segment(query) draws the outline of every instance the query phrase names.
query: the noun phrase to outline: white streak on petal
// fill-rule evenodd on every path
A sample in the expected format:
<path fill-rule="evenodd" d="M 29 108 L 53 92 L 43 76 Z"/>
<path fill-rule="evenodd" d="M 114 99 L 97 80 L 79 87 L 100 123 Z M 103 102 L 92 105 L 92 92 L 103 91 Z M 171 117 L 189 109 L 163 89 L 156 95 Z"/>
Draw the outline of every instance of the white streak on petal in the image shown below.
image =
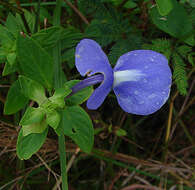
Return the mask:
<path fill-rule="evenodd" d="M 151 99 L 156 97 L 156 94 L 153 93 L 147 97 L 150 99 Z"/>
<path fill-rule="evenodd" d="M 139 81 L 142 76 L 145 76 L 145 74 L 144 74 L 139 70 L 135 70 L 134 69 L 130 70 L 118 71 L 114 72 L 114 80 L 113 87 L 117 86 L 118 85 L 123 82 L 132 81 Z"/>

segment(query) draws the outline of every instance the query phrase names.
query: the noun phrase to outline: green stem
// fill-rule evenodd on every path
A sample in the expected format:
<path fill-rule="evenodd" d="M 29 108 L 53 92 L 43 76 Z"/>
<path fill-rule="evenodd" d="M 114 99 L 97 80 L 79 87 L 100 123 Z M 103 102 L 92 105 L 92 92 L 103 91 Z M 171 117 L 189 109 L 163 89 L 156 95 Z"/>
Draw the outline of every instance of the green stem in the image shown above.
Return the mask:
<path fill-rule="evenodd" d="M 65 143 L 65 139 L 63 134 L 59 136 L 58 139 L 59 146 L 60 158 L 61 175 L 62 179 L 62 190 L 68 190 L 68 182 L 67 178 L 66 165 L 66 154 Z"/>
<path fill-rule="evenodd" d="M 64 131 L 61 131 L 61 135 L 58 138 L 59 148 L 60 158 L 60 162 L 62 181 L 62 190 L 68 190 L 67 174 L 66 169 L 66 155 L 65 142 L 65 138 L 63 132 Z M 53 50 L 54 68 L 54 87 L 56 88 L 60 88 L 62 85 L 62 81 L 61 68 L 62 70 L 61 63 L 61 45 L 59 41 L 58 43 L 54 49 Z M 60 26 L 60 18 L 61 14 L 62 0 L 56 0 L 56 7 L 54 11 L 53 21 L 53 25 L 56 26 Z M 63 122 L 62 114 L 61 116 L 62 120 L 59 125 L 59 128 L 63 129 L 64 120 Z"/>

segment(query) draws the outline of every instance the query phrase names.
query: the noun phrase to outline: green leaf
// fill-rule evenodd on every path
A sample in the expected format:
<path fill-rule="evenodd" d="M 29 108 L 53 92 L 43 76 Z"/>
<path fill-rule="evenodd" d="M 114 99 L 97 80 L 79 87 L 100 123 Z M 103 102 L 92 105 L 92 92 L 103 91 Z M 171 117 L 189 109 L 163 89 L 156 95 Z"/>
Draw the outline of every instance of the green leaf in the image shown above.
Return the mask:
<path fill-rule="evenodd" d="M 44 109 L 40 107 L 36 108 L 32 107 L 28 107 L 20 122 L 20 125 L 29 125 L 35 123 L 41 122 L 43 120 L 45 113 Z"/>
<path fill-rule="evenodd" d="M 12 47 L 13 44 L 15 39 L 12 33 L 10 31 L 9 32 L 7 28 L 1 25 L 0 26 L 0 42 L 2 42 L 2 44 L 8 48 L 8 49 Z"/>
<path fill-rule="evenodd" d="M 56 43 L 60 40 L 62 29 L 61 27 L 54 26 L 52 27 L 48 27 L 50 28 L 40 30 L 38 33 L 32 35 L 32 38 L 39 43 L 42 47 L 47 48 L 49 48 L 55 46 Z"/>
<path fill-rule="evenodd" d="M 0 63 L 1 63 L 5 62 L 6 58 L 6 54 L 4 48 L 0 47 Z"/>
<path fill-rule="evenodd" d="M 193 53 L 190 53 L 187 57 L 189 62 L 192 66 L 194 66 Z"/>
<path fill-rule="evenodd" d="M 44 20 L 47 18 L 48 23 L 52 24 L 52 16 L 50 15 L 51 13 L 47 7 L 45 7 L 41 6 L 40 9 L 40 23 L 44 23 Z"/>
<path fill-rule="evenodd" d="M 115 132 L 117 136 L 120 136 L 118 137 L 122 136 L 126 136 L 127 134 L 128 133 L 124 130 L 120 128 L 118 128 Z"/>
<path fill-rule="evenodd" d="M 17 17 L 14 17 L 10 12 L 8 16 L 9 17 L 7 17 L 5 25 L 8 29 L 11 33 L 12 31 L 12 34 L 16 37 L 19 32 L 23 30 L 22 29 L 20 25 L 20 24 L 16 18 Z"/>
<path fill-rule="evenodd" d="M 19 159 L 23 160 L 23 159 L 27 160 L 28 159 L 39 150 L 45 141 L 47 136 L 48 131 L 46 128 L 45 131 L 42 133 L 37 133 L 39 134 L 33 133 L 32 134 L 25 136 L 23 136 L 23 129 L 20 129 L 19 135 L 18 136 L 16 149 Z"/>
<path fill-rule="evenodd" d="M 31 79 L 24 76 L 19 76 L 19 81 L 21 89 L 21 91 L 24 95 L 25 96 L 30 99 L 37 102 L 40 105 L 46 101 L 47 101 L 47 99 L 45 95 L 45 91 L 43 87 L 38 83 L 36 81 L 32 80 Z"/>
<path fill-rule="evenodd" d="M 72 27 L 69 27 L 65 29 L 63 28 L 61 36 L 61 41 L 62 49 L 67 49 L 74 48 L 75 50 L 75 47 L 78 43 L 80 40 L 84 38 L 84 35 L 76 29 Z"/>
<path fill-rule="evenodd" d="M 74 64 L 75 54 L 75 48 L 77 44 L 78 44 L 80 40 L 84 38 L 84 35 L 74 28 L 73 27 L 69 27 L 67 28 L 62 30 L 61 41 L 61 46 L 63 51 L 62 52 L 62 60 L 63 62 L 67 62 L 69 68 L 71 69 L 76 66 Z"/>
<path fill-rule="evenodd" d="M 26 20 L 31 32 L 33 31 L 35 23 L 35 16 L 34 11 L 31 12 L 26 9 L 23 9 L 24 13 L 24 16 Z M 25 31 L 23 32 L 28 33 L 26 30 L 26 26 L 25 28 L 24 23 L 22 19 L 20 14 L 16 14 L 16 19 L 22 29 L 22 31 Z"/>
<path fill-rule="evenodd" d="M 35 41 L 29 37 L 28 36 L 24 37 L 20 35 L 19 34 L 17 39 L 16 46 L 16 51 L 18 60 L 23 74 L 28 77 L 40 83 L 45 87 L 48 89 L 51 89 L 53 85 L 53 61 L 50 55 Z"/>
<path fill-rule="evenodd" d="M 55 110 L 54 110 L 50 112 L 47 112 L 46 116 L 46 120 L 47 124 L 53 128 L 53 129 L 57 129 L 58 126 L 60 122 L 61 118 L 59 113 Z"/>
<path fill-rule="evenodd" d="M 195 1 L 193 0 L 189 0 L 190 5 L 193 7 L 195 7 Z"/>
<path fill-rule="evenodd" d="M 160 29 L 165 32 L 185 42 L 190 45 L 194 45 L 194 40 L 193 33 L 192 22 L 186 11 L 183 6 L 174 0 L 173 1 L 172 0 L 173 4 L 174 5 L 172 10 L 166 17 L 162 17 L 158 12 L 157 7 L 153 7 L 150 12 L 150 14 L 152 18 L 153 23 Z"/>
<path fill-rule="evenodd" d="M 91 119 L 90 118 L 86 112 L 79 106 L 73 106 L 69 107 L 65 107 L 67 108 L 63 110 L 62 115 L 63 130 L 63 133 L 73 139 L 78 146 L 85 152 L 89 153 L 91 151 L 94 141 L 94 131 Z M 57 128 L 57 132 L 61 130 L 62 129 Z"/>
<path fill-rule="evenodd" d="M 128 9 L 132 9 L 137 7 L 137 4 L 134 2 L 130 0 L 126 2 L 124 6 L 124 7 Z"/>
<path fill-rule="evenodd" d="M 172 0 L 156 0 L 157 5 L 159 13 L 163 16 L 167 15 L 172 9 L 173 7 Z"/>
<path fill-rule="evenodd" d="M 186 70 L 185 65 L 186 67 L 185 63 L 181 57 L 176 53 L 173 56 L 174 70 L 173 75 L 173 79 L 175 80 L 177 87 L 177 88 L 181 95 L 185 95 L 187 94 L 187 90 L 188 84 Z"/>
<path fill-rule="evenodd" d="M 66 105 L 70 105 L 69 106 L 81 104 L 87 100 L 91 95 L 93 93 L 93 89 L 92 86 L 88 86 L 90 87 L 87 87 L 79 91 L 70 97 L 65 100 Z M 72 87 L 79 82 L 81 81 L 79 80 L 72 80 L 67 82 L 63 85 L 66 86 L 68 86 L 70 88 Z"/>
<path fill-rule="evenodd" d="M 10 53 L 8 53 L 7 56 L 7 60 L 10 65 L 14 65 L 16 61 L 16 53 L 14 52 Z"/>
<path fill-rule="evenodd" d="M 22 94 L 20 85 L 19 80 L 16 80 L 12 85 L 9 90 L 8 93 L 5 104 L 4 110 L 4 114 L 11 114 L 15 113 L 21 109 L 25 107 L 28 102 L 29 99 Z"/>
<path fill-rule="evenodd" d="M 151 50 L 156 51 L 165 55 L 168 60 L 170 60 L 170 59 L 172 52 L 172 45 L 170 40 L 164 39 L 154 39 L 153 41 L 152 39 L 152 44 L 143 44 L 142 47 L 143 49 L 147 49 Z"/>
<path fill-rule="evenodd" d="M 22 125 L 23 132 L 23 136 L 26 136 L 33 133 L 39 134 L 37 133 L 43 133 L 47 126 L 47 124 L 46 120 L 42 120 L 41 122 L 34 123 L 26 125 Z"/>
<path fill-rule="evenodd" d="M 6 61 L 3 71 L 2 76 L 4 76 L 9 75 L 9 74 L 14 72 L 17 71 L 17 65 L 15 62 L 12 66 L 9 62 Z"/>
<path fill-rule="evenodd" d="M 192 48 L 188 46 L 184 45 L 180 45 L 182 46 L 177 47 L 176 51 L 185 59 L 187 55 L 189 55 L 190 52 L 192 52 Z"/>
<path fill-rule="evenodd" d="M 116 42 L 111 48 L 108 56 L 109 60 L 112 65 L 115 65 L 119 57 L 125 53 L 126 53 L 133 50 L 138 49 L 140 49 L 141 48 L 142 40 L 139 34 L 135 35 L 133 34 L 129 34 L 131 35 L 128 35 L 127 39 L 121 39 L 117 41 Z M 133 43 L 127 43 L 127 41 L 133 41 Z"/>
<path fill-rule="evenodd" d="M 63 87 L 65 88 L 60 88 L 56 90 L 53 96 L 48 99 L 52 102 L 52 103 L 56 105 L 56 107 L 62 108 L 66 105 L 65 104 L 64 98 L 70 94 L 72 90 L 68 87 Z"/>

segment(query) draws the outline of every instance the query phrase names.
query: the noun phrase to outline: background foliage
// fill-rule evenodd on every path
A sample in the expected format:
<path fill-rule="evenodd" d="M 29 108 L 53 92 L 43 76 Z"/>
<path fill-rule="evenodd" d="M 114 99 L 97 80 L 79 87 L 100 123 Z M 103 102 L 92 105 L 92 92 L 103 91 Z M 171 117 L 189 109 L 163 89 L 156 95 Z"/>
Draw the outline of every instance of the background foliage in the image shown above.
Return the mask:
<path fill-rule="evenodd" d="M 103 47 L 113 67 L 121 55 L 129 51 L 137 49 L 150 49 L 164 54 L 167 58 L 173 74 L 173 83 L 169 101 L 156 113 L 145 117 L 124 113 L 118 105 L 115 96 L 110 94 L 102 106 L 96 111 L 88 110 L 84 102 L 89 96 L 93 89 L 89 88 L 68 99 L 65 106 L 71 106 L 63 112 L 65 123 L 70 127 L 66 130 L 62 130 L 64 134 L 70 137 L 66 143 L 68 155 L 69 181 L 70 189 L 74 190 L 93 189 L 101 189 L 110 190 L 119 189 L 123 190 L 138 189 L 193 189 L 195 185 L 195 145 L 194 134 L 195 118 L 193 106 L 195 100 L 194 93 L 194 68 L 195 4 L 193 0 L 105 0 L 64 0 L 61 19 L 61 26 L 53 26 L 53 20 L 55 1 L 44 1 L 8 0 L 10 1 L 0 1 L 0 115 L 0 189 L 58 189 L 60 182 L 59 175 L 60 171 L 56 133 L 60 131 L 57 127 L 59 123 L 58 111 L 64 106 L 64 98 L 61 91 L 69 93 L 68 88 L 77 81 L 65 82 L 74 79 L 82 79 L 75 68 L 74 59 L 75 46 L 82 38 L 90 38 L 95 40 Z M 62 52 L 62 68 L 59 73 L 66 85 L 60 90 L 53 92 L 54 81 L 53 52 L 57 44 L 61 44 Z M 92 121 L 95 132 L 94 147 L 89 154 L 92 145 L 93 137 L 92 124 L 89 115 Z M 27 110 L 27 104 L 35 105 L 37 109 Z M 27 161 L 19 160 L 16 156 L 16 145 L 19 158 L 26 159 L 32 157 Z M 41 126 L 38 132 L 33 126 L 33 122 Z M 80 135 L 88 133 L 87 141 Z M 30 132 L 26 130 L 25 125 L 31 125 Z M 41 117 L 37 117 L 37 112 L 44 113 Z M 43 127 L 47 125 L 52 126 L 49 130 Z M 31 93 L 31 88 L 35 89 L 35 94 Z M 41 104 L 48 101 L 52 104 Z M 30 118 L 25 110 L 30 112 Z M 20 140 L 16 143 L 18 134 Z M 42 143 L 28 143 L 38 141 Z M 38 149 L 39 152 L 32 156 Z M 43 91 L 47 88 L 47 94 Z M 20 131 L 20 125 L 24 126 Z M 86 126 L 92 126 L 89 130 Z M 75 142 L 80 146 L 76 147 Z M 78 126 L 84 130 L 79 130 Z"/>

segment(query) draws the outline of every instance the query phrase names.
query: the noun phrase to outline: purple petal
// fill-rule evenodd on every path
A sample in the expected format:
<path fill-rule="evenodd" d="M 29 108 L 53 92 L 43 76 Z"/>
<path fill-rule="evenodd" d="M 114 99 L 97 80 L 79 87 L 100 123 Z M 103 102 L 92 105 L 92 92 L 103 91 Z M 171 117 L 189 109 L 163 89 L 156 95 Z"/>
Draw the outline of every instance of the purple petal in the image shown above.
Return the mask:
<path fill-rule="evenodd" d="M 90 76 L 96 73 L 101 73 L 104 75 L 104 79 L 100 86 L 96 89 L 90 97 L 87 102 L 87 107 L 90 109 L 97 109 L 103 102 L 107 95 L 110 91 L 112 87 L 113 81 L 113 72 L 106 55 L 101 48 L 98 43 L 97 43 L 93 40 L 88 39 L 84 39 L 77 45 L 76 50 L 75 57 L 76 67 L 79 72 L 83 76 L 87 75 Z"/>
<path fill-rule="evenodd" d="M 121 56 L 118 60 L 116 65 L 114 69 L 114 81 L 113 88 L 117 98 L 119 104 L 125 112 L 141 115 L 147 115 L 153 113 L 162 107 L 167 100 L 169 96 L 172 79 L 171 69 L 169 68 L 167 59 L 162 54 L 149 50 L 136 50 L 125 54 Z"/>

